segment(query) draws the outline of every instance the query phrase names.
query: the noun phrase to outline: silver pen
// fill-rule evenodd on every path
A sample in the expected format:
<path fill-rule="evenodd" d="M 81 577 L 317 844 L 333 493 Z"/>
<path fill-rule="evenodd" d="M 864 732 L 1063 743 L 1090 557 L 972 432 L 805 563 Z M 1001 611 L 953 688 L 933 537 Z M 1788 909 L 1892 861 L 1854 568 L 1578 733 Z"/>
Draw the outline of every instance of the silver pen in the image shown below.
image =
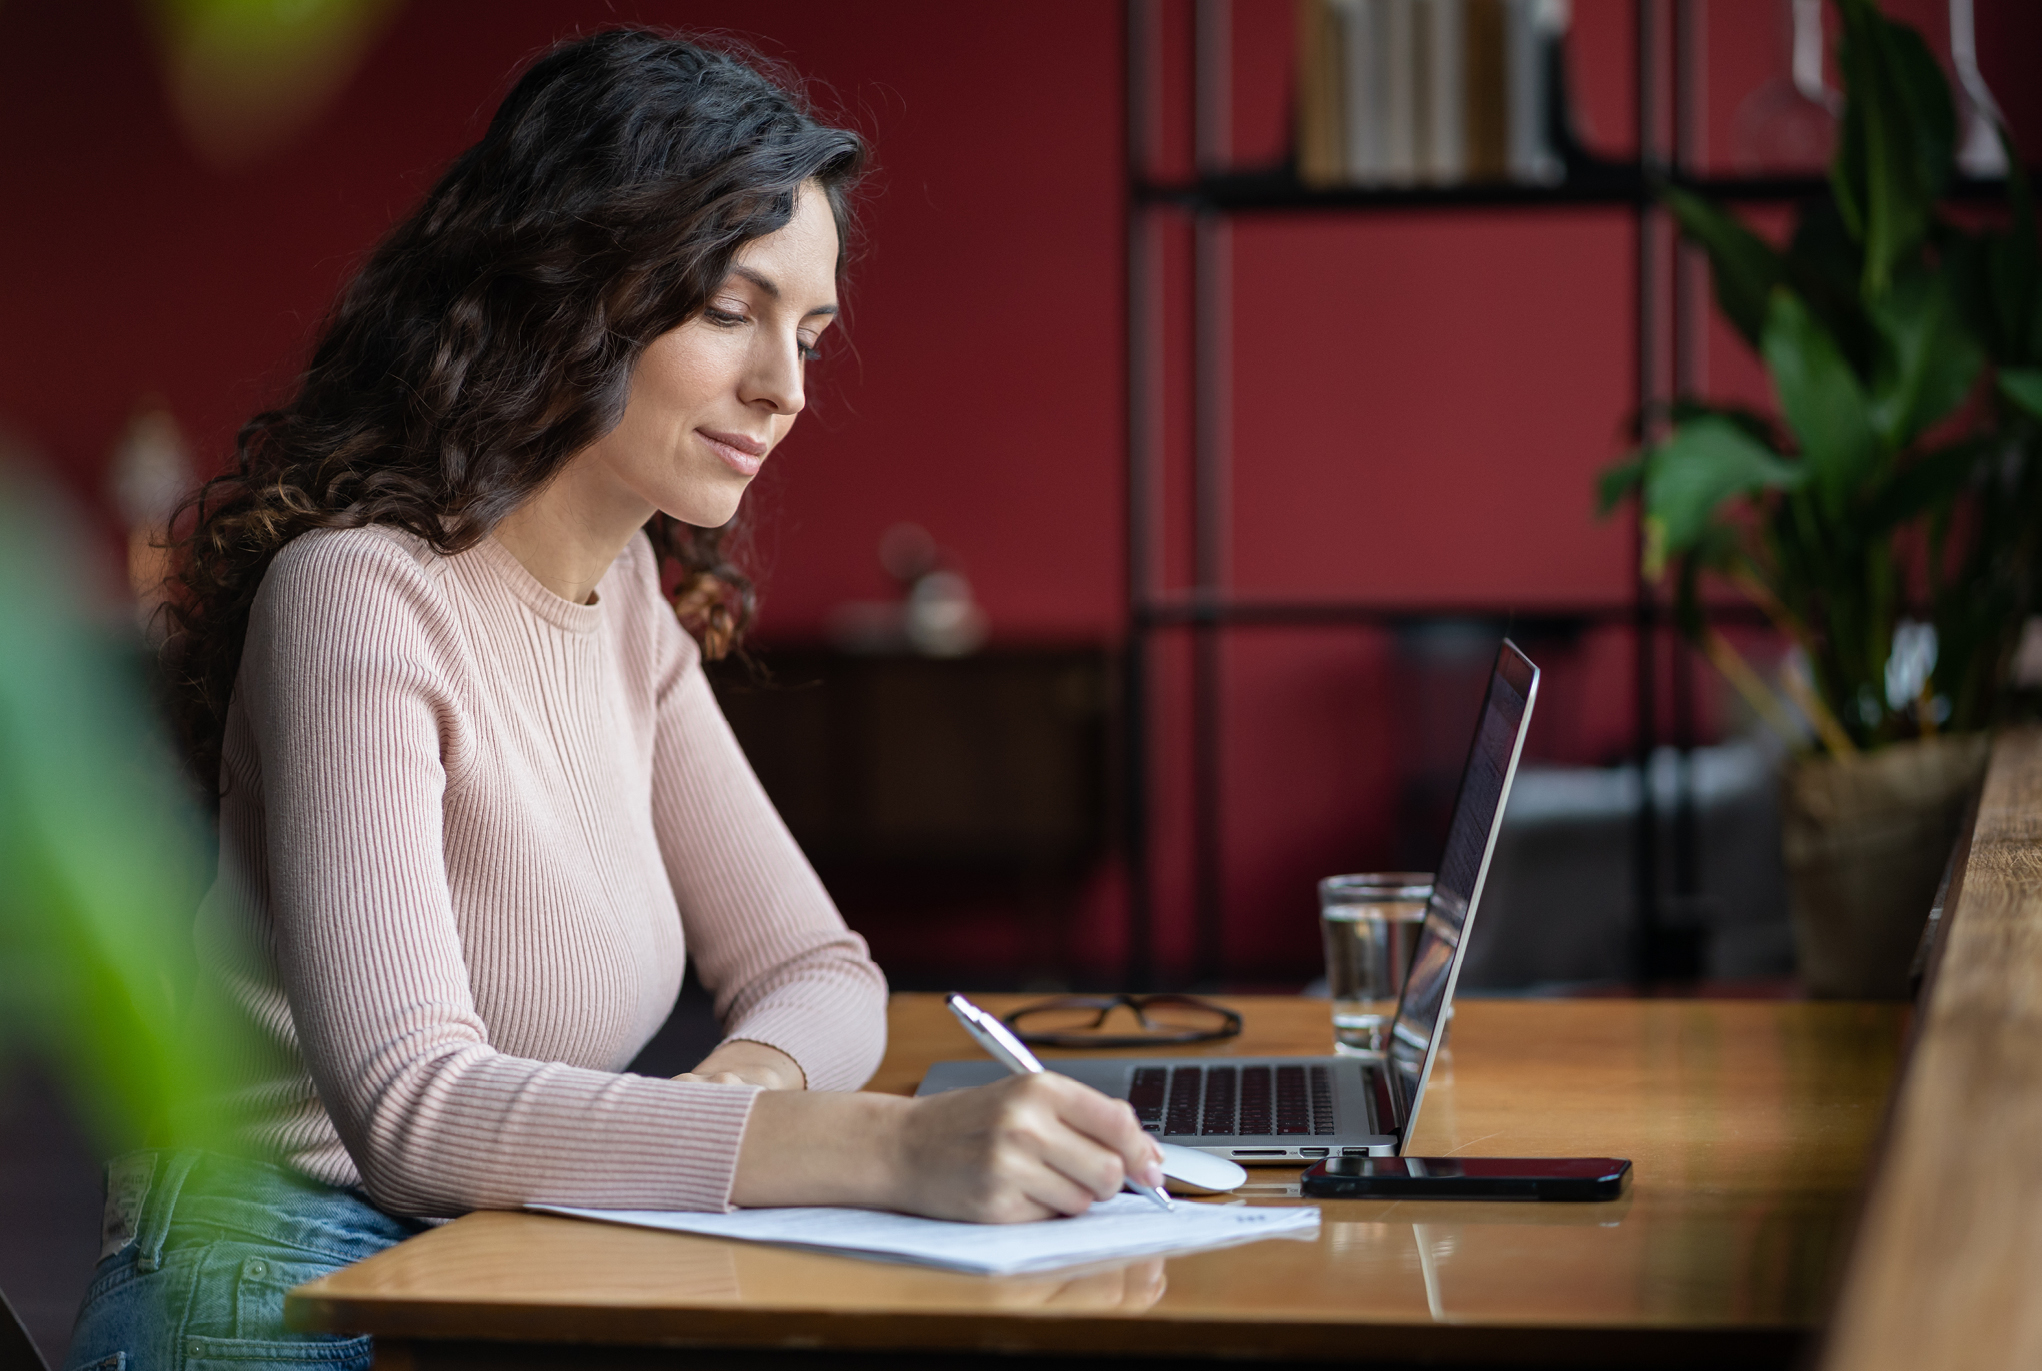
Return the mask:
<path fill-rule="evenodd" d="M 947 997 L 946 1004 L 979 1046 L 1014 1075 L 1045 1073 L 1045 1068 L 1029 1049 L 995 1016 L 979 1008 L 962 995 L 953 993 Z M 1127 1178 L 1125 1186 L 1143 1196 L 1165 1211 L 1174 1211 L 1174 1205 L 1161 1191 Z"/>

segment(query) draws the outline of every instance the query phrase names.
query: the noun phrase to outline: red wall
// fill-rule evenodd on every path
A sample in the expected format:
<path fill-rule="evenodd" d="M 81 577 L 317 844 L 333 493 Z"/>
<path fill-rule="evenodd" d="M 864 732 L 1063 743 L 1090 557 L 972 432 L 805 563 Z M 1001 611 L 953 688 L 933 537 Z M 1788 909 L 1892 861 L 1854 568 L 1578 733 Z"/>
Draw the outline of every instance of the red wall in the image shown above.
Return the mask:
<path fill-rule="evenodd" d="M 830 364 L 813 409 L 763 484 L 770 631 L 809 630 L 842 595 L 883 590 L 872 548 L 887 523 L 919 519 L 965 558 L 1005 631 L 1105 635 L 1116 623 L 1118 513 L 1112 469 L 1119 418 L 1119 147 L 1102 123 L 1116 108 L 1118 14 L 1103 3 L 1004 6 L 681 3 L 437 3 L 406 5 L 329 117 L 283 156 L 236 176 L 207 172 L 180 145 L 135 4 L 0 6 L 0 115 L 9 203 L 0 234 L 7 261 L 0 413 L 89 496 L 124 418 L 146 394 L 160 394 L 210 454 L 286 379 L 311 327 L 351 264 L 453 154 L 477 136 L 514 66 L 576 27 L 631 20 L 753 34 L 834 95 L 832 103 L 878 144 L 882 168 L 864 208 L 872 247 L 849 294 L 851 349 Z"/>
<path fill-rule="evenodd" d="M 788 60 L 877 145 L 880 169 L 863 206 L 870 248 L 850 287 L 847 347 L 824 364 L 812 409 L 754 494 L 768 637 L 813 634 L 835 602 L 886 593 L 872 552 L 881 529 L 903 519 L 925 524 L 967 570 L 1003 638 L 1114 638 L 1122 623 L 1123 278 L 1120 6 L 1100 0 L 997 5 L 617 0 L 415 0 L 403 8 L 332 111 L 284 154 L 232 176 L 208 171 L 186 151 L 171 121 L 139 3 L 0 4 L 0 254 L 0 425 L 26 440 L 81 497 L 97 502 L 108 449 L 135 407 L 159 396 L 213 459 L 242 417 L 279 393 L 337 282 L 450 155 L 474 138 L 521 59 L 576 29 L 626 20 L 734 31 Z M 1236 235 L 1235 575 L 1242 590 L 1407 600 L 1490 600 L 1524 609 L 1624 595 L 1629 535 L 1590 519 L 1590 476 L 1619 452 L 1632 392 L 1632 239 L 1621 212 L 1259 220 Z M 1239 975 L 1291 975 L 1312 961 L 1311 878 L 1392 857 L 1401 710 L 1393 659 L 1379 636 L 1286 632 L 1245 637 L 1229 657 L 1227 886 Z M 1279 157 L 1287 137 L 1288 0 L 1237 0 L 1236 150 L 1245 161 Z M 1707 8 L 1709 150 L 1720 163 L 1740 100 L 1780 65 L 1784 0 L 1717 0 Z M 1618 153 L 1631 143 L 1630 0 L 1577 0 L 1573 59 L 1583 125 L 1598 146 Z M 2019 0 L 1979 0 L 1986 72 L 2030 148 L 2042 147 L 2042 11 Z M 1630 728 L 1620 639 L 1587 644 L 1553 752 L 1590 757 L 1620 745 Z M 1164 863 L 1186 871 L 1181 708 L 1173 703 L 1159 725 Z M 1117 949 L 1117 883 L 1105 878 L 1089 896 L 1085 955 L 1103 964 Z M 1718 330 L 1702 373 L 1719 390 L 1763 393 L 1756 370 Z M 1162 946 L 1174 961 L 1186 950 L 1190 891 L 1181 873 L 1163 883 Z M 1893 9 L 1934 28 L 1941 0 L 1894 0 Z"/>

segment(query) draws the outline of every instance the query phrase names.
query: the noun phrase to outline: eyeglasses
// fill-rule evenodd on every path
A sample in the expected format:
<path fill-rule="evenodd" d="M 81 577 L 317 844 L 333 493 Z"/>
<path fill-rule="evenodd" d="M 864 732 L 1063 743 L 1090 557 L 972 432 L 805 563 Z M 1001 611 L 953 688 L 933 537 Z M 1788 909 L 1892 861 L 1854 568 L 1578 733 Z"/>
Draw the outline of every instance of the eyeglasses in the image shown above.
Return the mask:
<path fill-rule="evenodd" d="M 1065 996 L 1025 1006 L 1008 1013 L 1003 1020 L 1026 1044 L 1068 1048 L 1112 1048 L 1194 1043 L 1235 1037 L 1242 1031 L 1243 1019 L 1238 1012 L 1196 997 L 1178 994 L 1120 995 L 1108 996 Z M 1106 1031 L 1107 1020 L 1116 1009 L 1129 1008 L 1142 1031 L 1133 1033 Z"/>

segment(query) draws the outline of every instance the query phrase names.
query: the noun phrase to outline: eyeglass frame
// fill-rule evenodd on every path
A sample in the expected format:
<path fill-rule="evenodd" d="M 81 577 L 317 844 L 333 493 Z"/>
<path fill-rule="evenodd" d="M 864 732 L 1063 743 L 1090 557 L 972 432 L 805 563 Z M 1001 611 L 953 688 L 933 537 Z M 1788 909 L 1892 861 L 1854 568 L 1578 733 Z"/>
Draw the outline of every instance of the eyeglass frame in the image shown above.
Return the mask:
<path fill-rule="evenodd" d="M 1245 1020 L 1236 1010 L 1193 996 L 1172 993 L 1136 994 L 1123 993 L 1111 996 L 1063 996 L 1023 1006 L 1003 1015 L 1003 1022 L 1029 1045 L 1065 1048 L 1128 1048 L 1176 1045 L 1225 1040 L 1240 1035 Z M 1152 1005 L 1182 1005 L 1220 1016 L 1221 1023 L 1214 1028 L 1113 1035 L 1063 1031 L 1031 1033 L 1022 1027 L 1023 1016 L 1062 1010 L 1098 1010 L 1092 1028 L 1102 1026 L 1113 1011 L 1126 1006 L 1144 1028 L 1153 1028 L 1145 1010 Z"/>

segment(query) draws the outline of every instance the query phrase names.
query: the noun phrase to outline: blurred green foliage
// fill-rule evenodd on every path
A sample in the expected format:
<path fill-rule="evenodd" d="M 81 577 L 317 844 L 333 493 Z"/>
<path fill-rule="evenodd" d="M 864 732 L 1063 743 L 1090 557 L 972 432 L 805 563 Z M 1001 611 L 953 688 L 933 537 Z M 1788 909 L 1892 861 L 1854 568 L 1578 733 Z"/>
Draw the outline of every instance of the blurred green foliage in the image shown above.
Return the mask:
<path fill-rule="evenodd" d="M 1826 198 L 1803 205 L 1788 245 L 1776 249 L 1720 205 L 1674 186 L 1661 193 L 1684 235 L 1709 255 L 1719 310 L 1763 360 L 1779 404 L 1777 418 L 1684 398 L 1672 407 L 1668 434 L 1601 477 L 1604 512 L 1632 493 L 1643 499 L 1646 573 L 1677 576 L 1676 612 L 1685 631 L 1721 663 L 1729 648 L 1706 627 L 1699 602 L 1703 572 L 1730 577 L 1806 652 L 1815 696 L 1800 700 L 1834 752 L 1872 746 L 1924 732 L 1985 727 L 2000 703 L 2023 621 L 2036 605 L 2042 498 L 2037 442 L 2042 423 L 2042 282 L 2030 185 L 2009 146 L 2011 223 L 2003 229 L 1966 230 L 1938 210 L 1954 171 L 1956 123 L 1948 82 L 1917 32 L 1885 18 L 1871 0 L 1839 0 L 1845 108 Z M 1886 670 L 1899 620 L 1923 602 L 1936 632 L 1936 665 L 1919 699 L 1894 703 Z"/>
<path fill-rule="evenodd" d="M 398 0 L 141 0 L 156 35 L 172 110 L 193 151 L 218 170 L 231 172 L 281 151 L 327 110 L 352 78 L 367 50 L 398 9 Z"/>
<path fill-rule="evenodd" d="M 55 498 L 0 468 L 0 1053 L 34 1053 L 52 1066 L 102 1147 L 214 1144 L 215 1110 L 237 1050 L 226 1018 L 195 1028 L 187 1011 L 194 974 L 192 915 L 211 871 L 208 830 L 151 720 L 140 640 L 111 597 L 100 600 L 79 553 L 84 537 Z"/>

